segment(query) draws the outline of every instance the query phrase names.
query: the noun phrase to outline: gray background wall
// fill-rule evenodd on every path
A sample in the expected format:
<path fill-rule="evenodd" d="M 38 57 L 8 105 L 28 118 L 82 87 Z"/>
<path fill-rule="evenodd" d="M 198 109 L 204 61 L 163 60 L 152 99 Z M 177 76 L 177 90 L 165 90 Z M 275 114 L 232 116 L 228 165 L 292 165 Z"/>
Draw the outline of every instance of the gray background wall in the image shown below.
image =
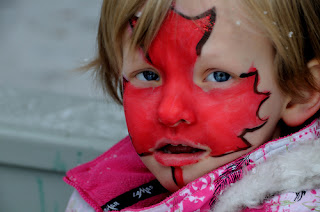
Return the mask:
<path fill-rule="evenodd" d="M 89 74 L 84 75 L 71 71 L 80 65 L 84 60 L 92 58 L 95 48 L 95 41 L 101 0 L 0 0 L 0 62 L 1 66 L 0 77 L 0 84 L 2 85 L 58 92 L 65 94 L 79 95 L 84 96 L 95 96 L 98 92 L 91 83 Z"/>
<path fill-rule="evenodd" d="M 0 0 L 0 211 L 13 212 L 17 211 L 50 212 L 64 211 L 69 197 L 73 189 L 66 185 L 62 180 L 66 170 L 92 159 L 106 150 L 127 134 L 122 109 L 106 100 L 94 83 L 90 73 L 84 74 L 72 71 L 84 62 L 93 57 L 95 50 L 95 40 L 101 0 Z"/>

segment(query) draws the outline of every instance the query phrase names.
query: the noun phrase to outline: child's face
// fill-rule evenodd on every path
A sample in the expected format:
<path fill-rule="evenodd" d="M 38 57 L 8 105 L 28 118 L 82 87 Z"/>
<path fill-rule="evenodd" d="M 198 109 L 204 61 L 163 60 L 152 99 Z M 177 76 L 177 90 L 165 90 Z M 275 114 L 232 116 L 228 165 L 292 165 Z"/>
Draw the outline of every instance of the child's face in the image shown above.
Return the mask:
<path fill-rule="evenodd" d="M 218 1 L 210 0 L 201 1 L 195 5 L 193 0 L 176 1 L 176 9 L 186 16 L 196 16 L 214 7 L 214 11 L 200 20 L 189 20 L 172 11 L 162 26 L 148 52 L 149 59 L 144 58 L 142 51 L 128 52 L 127 45 L 124 50 L 123 74 L 126 79 L 124 86 L 124 105 L 128 128 L 134 147 L 144 163 L 163 185 L 172 192 L 208 172 L 235 159 L 259 146 L 276 135 L 276 127 L 286 103 L 286 99 L 281 93 L 277 86 L 273 77 L 274 67 L 273 63 L 274 55 L 273 49 L 269 41 L 259 31 L 249 24 L 244 15 L 237 7 L 237 1 L 231 0 L 222 0 Z M 210 36 L 205 40 L 205 33 Z"/>

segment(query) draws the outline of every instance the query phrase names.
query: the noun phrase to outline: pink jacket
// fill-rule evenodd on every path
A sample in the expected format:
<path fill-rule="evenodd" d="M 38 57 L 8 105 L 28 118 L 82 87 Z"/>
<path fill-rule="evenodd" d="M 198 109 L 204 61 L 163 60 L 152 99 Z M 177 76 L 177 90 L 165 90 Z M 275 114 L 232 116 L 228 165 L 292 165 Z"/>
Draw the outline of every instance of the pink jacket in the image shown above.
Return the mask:
<path fill-rule="evenodd" d="M 307 127 L 292 135 L 276 140 L 271 141 L 248 154 L 195 180 L 173 194 L 169 194 L 157 181 L 143 164 L 134 149 L 128 136 L 102 155 L 91 162 L 81 165 L 67 172 L 67 176 L 63 179 L 78 191 L 82 198 L 77 206 L 69 206 L 67 210 L 76 211 L 84 201 L 96 211 L 116 211 L 124 207 L 121 211 L 161 212 L 166 211 L 230 211 L 243 211 L 247 212 L 260 211 L 300 211 L 320 211 L 320 141 L 319 120 L 315 120 Z"/>

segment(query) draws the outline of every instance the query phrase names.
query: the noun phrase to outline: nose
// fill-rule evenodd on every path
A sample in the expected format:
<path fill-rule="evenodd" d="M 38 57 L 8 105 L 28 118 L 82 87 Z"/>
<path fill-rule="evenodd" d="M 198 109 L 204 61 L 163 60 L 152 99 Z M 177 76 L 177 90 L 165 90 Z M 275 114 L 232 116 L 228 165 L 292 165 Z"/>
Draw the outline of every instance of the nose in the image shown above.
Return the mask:
<path fill-rule="evenodd" d="M 189 125 L 194 123 L 195 121 L 195 114 L 193 108 L 193 104 L 195 103 L 191 101 L 190 94 L 187 94 L 188 91 L 184 92 L 182 91 L 172 90 L 167 91 L 169 92 L 165 92 L 161 100 L 158 110 L 158 114 L 159 122 L 169 127 L 175 127 L 179 125 L 180 124 L 184 123 Z"/>

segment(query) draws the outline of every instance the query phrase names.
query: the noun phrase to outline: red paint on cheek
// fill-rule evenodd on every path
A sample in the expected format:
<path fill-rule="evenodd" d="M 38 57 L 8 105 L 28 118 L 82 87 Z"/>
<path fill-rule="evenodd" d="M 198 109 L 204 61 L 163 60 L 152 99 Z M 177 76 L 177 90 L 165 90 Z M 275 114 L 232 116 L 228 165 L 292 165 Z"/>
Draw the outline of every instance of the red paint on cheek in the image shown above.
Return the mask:
<path fill-rule="evenodd" d="M 231 87 L 229 89 L 217 90 L 213 89 L 209 94 L 202 95 L 200 101 L 203 110 L 199 110 L 198 117 L 203 120 L 206 120 L 206 124 L 202 126 L 202 129 L 206 129 L 206 137 L 212 141 L 208 145 L 212 151 L 210 155 L 213 156 L 218 156 L 232 152 L 242 150 L 251 147 L 251 143 L 247 141 L 245 137 L 248 132 L 252 132 L 260 128 L 266 123 L 266 119 L 261 119 L 258 115 L 260 106 L 269 96 L 269 92 L 261 93 L 255 91 L 259 80 L 257 70 L 252 67 L 246 76 L 240 80 L 239 84 Z"/>
<path fill-rule="evenodd" d="M 240 77 L 237 82 L 226 89 L 216 89 L 206 92 L 193 83 L 193 70 L 197 57 L 196 50 L 198 45 L 203 38 L 204 33 L 200 30 L 195 30 L 198 26 L 191 20 L 187 20 L 172 11 L 160 29 L 149 50 L 149 58 L 153 66 L 159 70 L 162 80 L 162 85 L 155 88 L 137 88 L 129 82 L 124 83 L 124 106 L 127 124 L 135 148 L 139 155 L 153 154 L 165 142 L 176 144 L 187 144 L 197 148 L 203 148 L 209 152 L 210 156 L 220 156 L 232 152 L 248 148 L 252 145 L 245 139 L 246 133 L 254 131 L 265 124 L 266 120 L 262 120 L 257 116 L 260 106 L 269 96 L 269 92 L 261 93 L 256 90 L 259 80 L 258 71 L 253 67 Z"/>
<path fill-rule="evenodd" d="M 175 138 L 178 142 L 191 141 L 195 145 L 209 147 L 211 156 L 218 156 L 250 147 L 250 143 L 245 138 L 246 133 L 253 131 L 257 128 L 261 127 L 267 121 L 260 119 L 257 115 L 261 102 L 268 98 L 268 93 L 262 94 L 254 92 L 255 86 L 255 82 L 258 83 L 258 75 L 253 67 L 249 72 L 249 76 L 241 79 L 238 84 L 227 89 L 214 89 L 209 92 L 205 92 L 200 88 L 194 85 L 188 80 L 183 81 L 178 80 L 174 83 L 165 84 L 157 88 L 148 88 L 142 89 L 136 88 L 129 83 L 126 87 L 124 104 L 129 132 L 132 137 L 134 146 L 139 154 L 149 154 L 157 147 L 159 140 L 165 138 L 170 139 Z M 190 124 L 184 122 L 176 127 L 169 127 L 180 120 L 184 120 Z"/>

